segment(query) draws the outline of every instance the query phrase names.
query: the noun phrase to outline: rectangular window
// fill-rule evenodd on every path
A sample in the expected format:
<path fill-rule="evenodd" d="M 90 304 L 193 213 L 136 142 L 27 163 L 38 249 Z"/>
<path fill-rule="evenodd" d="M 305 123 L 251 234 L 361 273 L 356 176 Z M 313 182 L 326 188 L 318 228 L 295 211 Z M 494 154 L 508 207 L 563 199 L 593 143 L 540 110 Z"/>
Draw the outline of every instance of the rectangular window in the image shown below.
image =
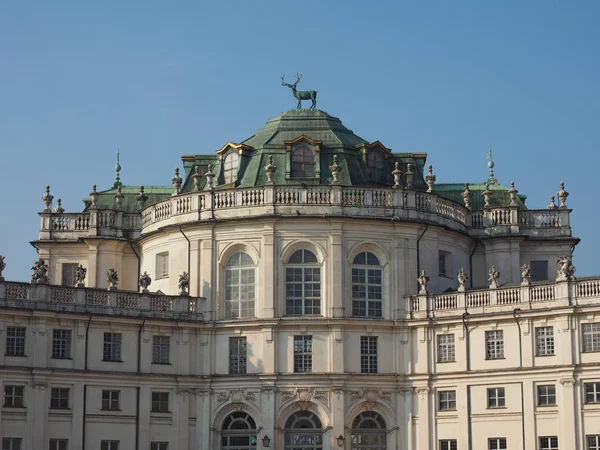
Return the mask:
<path fill-rule="evenodd" d="M 456 450 L 458 449 L 457 444 L 457 440 L 440 440 L 439 443 L 439 450 Z"/>
<path fill-rule="evenodd" d="M 170 350 L 170 336 L 153 336 L 153 343 L 152 364 L 169 364 L 170 360 L 169 356 Z"/>
<path fill-rule="evenodd" d="M 438 407 L 439 411 L 456 410 L 456 391 L 439 391 L 438 396 L 439 396 Z"/>
<path fill-rule="evenodd" d="M 455 362 L 455 334 L 445 334 L 443 335 L 437 335 L 438 362 Z"/>
<path fill-rule="evenodd" d="M 556 392 L 555 385 L 537 385 L 537 394 L 538 406 L 549 406 L 556 405 Z"/>
<path fill-rule="evenodd" d="M 51 388 L 51 396 L 50 409 L 69 409 L 69 400 L 70 388 Z"/>
<path fill-rule="evenodd" d="M 24 407 L 24 386 L 18 386 L 6 385 L 4 388 L 4 400 L 3 407 L 15 407 L 20 408 Z"/>
<path fill-rule="evenodd" d="M 489 438 L 488 441 L 488 450 L 506 450 L 507 448 L 507 443 L 506 438 Z"/>
<path fill-rule="evenodd" d="M 49 450 L 67 450 L 68 440 L 66 439 L 50 439 L 49 448 Z"/>
<path fill-rule="evenodd" d="M 120 403 L 120 391 L 116 390 L 102 390 L 102 410 L 115 411 L 120 410 L 119 401 Z"/>
<path fill-rule="evenodd" d="M 152 392 L 152 399 L 151 412 L 164 413 L 169 413 L 169 392 Z"/>
<path fill-rule="evenodd" d="M 541 437 L 539 438 L 540 446 L 539 445 L 540 450 L 559 450 L 558 443 L 558 437 L 554 436 L 550 437 Z"/>
<path fill-rule="evenodd" d="M 486 359 L 500 359 L 504 358 L 504 347 L 503 330 L 494 330 L 485 332 L 486 348 Z"/>
<path fill-rule="evenodd" d="M 600 435 L 589 435 L 587 436 L 586 437 L 587 445 L 586 449 L 589 450 L 600 450 Z"/>
<path fill-rule="evenodd" d="M 72 330 L 57 329 L 53 329 L 52 354 L 51 358 L 58 359 L 69 359 L 71 356 L 71 348 Z"/>
<path fill-rule="evenodd" d="M 545 281 L 549 279 L 548 274 L 548 261 L 530 261 L 530 267 L 531 281 Z"/>
<path fill-rule="evenodd" d="M 168 442 L 152 442 L 151 445 L 151 450 L 168 450 Z"/>
<path fill-rule="evenodd" d="M 583 336 L 583 352 L 593 352 L 600 351 L 600 323 L 592 323 L 588 324 L 582 324 Z"/>
<path fill-rule="evenodd" d="M 229 337 L 229 373 L 234 375 L 241 374 L 246 374 L 247 368 L 247 342 L 246 337 Z"/>
<path fill-rule="evenodd" d="M 13 437 L 8 437 L 6 438 L 2 438 L 2 450 L 21 450 L 22 448 L 21 446 L 22 440 L 21 438 Z"/>
<path fill-rule="evenodd" d="M 447 277 L 451 277 L 451 270 L 450 263 L 451 253 L 444 251 L 439 251 L 438 258 L 438 271 L 440 276 Z"/>
<path fill-rule="evenodd" d="M 105 440 L 101 441 L 101 449 L 99 450 L 119 450 L 119 442 L 121 441 L 103 441 Z"/>
<path fill-rule="evenodd" d="M 294 336 L 294 372 L 312 372 L 312 336 Z"/>
<path fill-rule="evenodd" d="M 600 403 L 600 382 L 594 382 L 590 383 L 584 383 L 585 399 L 585 403 Z"/>
<path fill-rule="evenodd" d="M 553 327 L 535 327 L 536 341 L 536 352 L 537 356 L 554 355 L 554 334 Z"/>
<path fill-rule="evenodd" d="M 377 337 L 367 336 L 361 336 L 361 373 L 378 373 L 378 341 Z"/>
<path fill-rule="evenodd" d="M 76 270 L 79 264 L 77 263 L 62 263 L 61 266 L 62 278 L 61 276 L 62 286 L 68 286 L 73 287 L 77 284 L 76 275 Z"/>
<path fill-rule="evenodd" d="M 122 333 L 106 333 L 105 331 L 104 336 L 103 359 L 105 361 L 114 361 L 121 362 L 121 349 Z"/>
<path fill-rule="evenodd" d="M 7 331 L 6 346 L 5 352 L 6 356 L 17 356 L 21 357 L 25 356 L 25 347 L 26 327 L 7 327 Z"/>
<path fill-rule="evenodd" d="M 161 253 L 156 255 L 156 279 L 166 278 L 169 274 L 169 252 L 164 252 L 166 253 Z"/>
<path fill-rule="evenodd" d="M 487 402 L 488 408 L 500 408 L 505 407 L 505 388 L 487 388 Z"/>

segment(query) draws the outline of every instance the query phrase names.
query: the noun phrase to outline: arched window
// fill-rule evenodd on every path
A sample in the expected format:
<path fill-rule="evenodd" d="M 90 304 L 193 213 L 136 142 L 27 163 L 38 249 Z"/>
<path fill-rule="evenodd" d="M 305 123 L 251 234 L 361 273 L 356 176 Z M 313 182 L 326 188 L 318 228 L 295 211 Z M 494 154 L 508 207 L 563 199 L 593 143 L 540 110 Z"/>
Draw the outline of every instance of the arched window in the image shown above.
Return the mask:
<path fill-rule="evenodd" d="M 321 268 L 314 253 L 306 249 L 301 249 L 293 253 L 289 259 L 286 268 L 286 315 L 290 316 L 311 315 L 317 315 L 321 314 Z"/>
<path fill-rule="evenodd" d="M 368 317 L 381 318 L 383 314 L 382 289 L 382 270 L 378 258 L 372 253 L 364 251 L 358 254 L 354 259 L 352 266 L 352 315 L 356 317 Z"/>
<path fill-rule="evenodd" d="M 323 432 L 321 422 L 315 414 L 309 411 L 300 411 L 291 415 L 286 422 L 285 427 L 285 450 L 322 450 L 322 434 Z"/>
<path fill-rule="evenodd" d="M 291 177 L 295 177 L 306 178 L 315 176 L 315 155 L 307 146 L 301 146 L 293 149 L 291 156 Z"/>
<path fill-rule="evenodd" d="M 231 152 L 225 157 L 224 162 L 224 171 L 223 169 L 224 177 L 224 183 L 230 183 L 235 182 L 237 178 L 237 174 L 239 163 L 239 156 L 236 152 Z"/>
<path fill-rule="evenodd" d="M 225 318 L 230 319 L 249 317 L 254 317 L 255 313 L 255 269 L 253 260 L 249 255 L 243 252 L 238 252 L 231 256 L 227 262 L 225 269 Z"/>
<path fill-rule="evenodd" d="M 255 450 L 257 443 L 257 429 L 255 421 L 251 416 L 244 412 L 234 412 L 227 417 L 223 423 L 221 437 L 221 450 Z"/>
<path fill-rule="evenodd" d="M 385 167 L 385 160 L 383 155 L 378 151 L 369 151 L 367 154 L 367 169 L 368 167 L 367 175 L 368 179 L 372 181 L 380 181 L 383 175 Z"/>
<path fill-rule="evenodd" d="M 352 450 L 386 450 L 386 427 L 384 419 L 378 414 L 372 411 L 365 411 L 357 416 L 353 422 L 351 433 L 351 446 Z"/>

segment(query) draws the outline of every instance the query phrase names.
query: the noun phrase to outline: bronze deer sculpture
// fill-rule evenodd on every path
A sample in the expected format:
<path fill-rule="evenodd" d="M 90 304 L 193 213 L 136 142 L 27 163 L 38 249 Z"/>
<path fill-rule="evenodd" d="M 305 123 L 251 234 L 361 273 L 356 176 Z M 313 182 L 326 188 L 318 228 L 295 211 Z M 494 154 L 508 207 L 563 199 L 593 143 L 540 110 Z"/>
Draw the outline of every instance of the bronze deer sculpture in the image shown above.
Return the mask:
<path fill-rule="evenodd" d="M 316 103 L 317 91 L 297 91 L 296 87 L 302 77 L 301 73 L 296 75 L 296 81 L 292 84 L 285 83 L 284 76 L 281 77 L 282 81 L 282 86 L 286 86 L 292 89 L 292 92 L 294 96 L 298 101 L 297 109 L 301 109 L 301 100 L 311 100 L 312 104 L 309 109 L 316 109 Z"/>

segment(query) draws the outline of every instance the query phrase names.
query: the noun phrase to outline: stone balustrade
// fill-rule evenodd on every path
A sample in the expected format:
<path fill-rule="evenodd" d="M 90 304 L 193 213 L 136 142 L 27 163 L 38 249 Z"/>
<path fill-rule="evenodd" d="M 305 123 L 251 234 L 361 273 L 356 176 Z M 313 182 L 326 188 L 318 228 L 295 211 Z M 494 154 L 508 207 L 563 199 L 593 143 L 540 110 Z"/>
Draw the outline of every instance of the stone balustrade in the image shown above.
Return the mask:
<path fill-rule="evenodd" d="M 41 284 L 35 284 L 12 282 L 0 282 L 0 306 L 9 307 L 26 307 L 31 309 L 65 311 L 104 315 L 125 315 L 151 317 L 174 318 L 185 320 L 204 321 L 204 298 L 198 297 L 160 295 L 151 293 L 140 293 L 128 291 L 113 291 L 90 288 L 79 288 Z"/>
<path fill-rule="evenodd" d="M 511 311 L 518 307 L 521 311 L 554 307 L 573 306 L 583 306 L 600 302 L 600 278 L 583 278 L 572 281 L 533 284 L 529 286 L 507 286 L 494 289 L 472 290 L 439 294 L 416 295 L 407 297 L 405 306 L 408 316 L 413 319 L 440 318 L 459 315 L 464 313 L 479 314 Z"/>
<path fill-rule="evenodd" d="M 521 235 L 541 237 L 571 236 L 569 209 L 541 210 L 529 210 L 516 207 L 490 208 L 471 212 L 462 205 L 430 193 L 404 189 L 331 186 L 284 186 L 269 185 L 257 187 L 195 192 L 177 195 L 147 207 L 139 213 L 126 213 L 116 210 L 93 210 L 83 213 L 64 213 L 40 212 L 41 222 L 40 240 L 75 240 L 82 237 L 99 236 L 133 239 L 164 226 L 202 221 L 278 215 L 283 216 L 323 216 L 364 217 L 397 220 L 413 220 L 443 226 L 478 237 L 489 235 Z"/>

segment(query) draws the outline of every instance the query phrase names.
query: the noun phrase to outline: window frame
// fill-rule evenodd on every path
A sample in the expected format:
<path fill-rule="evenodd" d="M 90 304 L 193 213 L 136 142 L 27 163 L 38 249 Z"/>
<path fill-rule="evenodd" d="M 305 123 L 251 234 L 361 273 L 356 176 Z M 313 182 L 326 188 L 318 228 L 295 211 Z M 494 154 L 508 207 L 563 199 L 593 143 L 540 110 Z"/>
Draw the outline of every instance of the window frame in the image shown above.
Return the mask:
<path fill-rule="evenodd" d="M 53 387 L 50 391 L 50 409 L 55 410 L 66 410 L 70 409 L 70 388 L 62 387 Z"/>
<path fill-rule="evenodd" d="M 582 352 L 588 353 L 595 352 L 600 352 L 600 322 L 594 322 L 582 324 Z"/>
<path fill-rule="evenodd" d="M 554 330 L 554 326 L 544 326 L 540 327 L 535 327 L 536 351 L 536 356 L 555 356 L 555 349 Z"/>
<path fill-rule="evenodd" d="M 440 439 L 439 442 L 439 450 L 457 450 L 458 448 L 456 439 Z"/>
<path fill-rule="evenodd" d="M 120 395 L 121 391 L 119 390 L 103 389 L 101 395 L 101 411 L 121 411 L 120 406 Z"/>
<path fill-rule="evenodd" d="M 537 406 L 543 407 L 552 406 L 557 406 L 556 399 L 556 386 L 553 384 L 549 384 L 547 385 L 538 385 L 536 390 L 537 394 Z M 551 388 L 554 392 L 548 392 Z"/>
<path fill-rule="evenodd" d="M 293 335 L 293 363 L 294 373 L 311 373 L 313 365 L 312 366 L 313 344 L 313 335 Z"/>
<path fill-rule="evenodd" d="M 586 450 L 600 450 L 600 435 L 586 435 Z"/>
<path fill-rule="evenodd" d="M 505 437 L 496 437 L 492 438 L 488 438 L 488 450 L 507 450 L 507 438 Z"/>
<path fill-rule="evenodd" d="M 121 441 L 115 440 L 101 440 L 101 450 L 119 450 L 120 442 Z"/>
<path fill-rule="evenodd" d="M 316 152 L 307 145 L 306 144 L 302 144 L 291 149 L 289 158 L 290 164 L 290 173 L 289 178 L 304 179 L 311 179 L 317 177 L 317 161 Z M 295 155 L 299 153 L 302 150 L 301 161 L 295 161 Z M 308 173 L 305 166 L 313 166 L 312 173 Z M 305 157 L 310 154 L 310 161 Z M 300 165 L 298 168 L 298 162 Z"/>
<path fill-rule="evenodd" d="M 529 265 L 530 267 L 531 281 L 535 282 L 540 281 L 549 281 L 549 271 L 548 269 L 549 265 L 547 260 L 530 260 Z"/>
<path fill-rule="evenodd" d="M 437 343 L 437 363 L 443 363 L 456 362 L 456 342 L 454 333 L 446 333 L 444 334 L 438 334 L 436 339 Z"/>
<path fill-rule="evenodd" d="M 72 345 L 72 330 L 68 329 L 64 329 L 54 328 L 53 331 L 52 344 L 51 359 L 72 359 L 71 355 Z"/>
<path fill-rule="evenodd" d="M 26 357 L 25 351 L 26 349 L 26 345 L 27 327 L 15 326 L 9 326 L 6 333 L 5 356 L 8 357 Z"/>
<path fill-rule="evenodd" d="M 292 253 L 289 257 L 284 267 L 285 281 L 284 285 L 285 311 L 285 316 L 290 317 L 315 316 L 322 316 L 322 264 L 320 264 L 316 253 L 307 248 L 300 248 Z M 289 262 L 298 252 L 302 252 L 301 257 L 301 262 Z M 305 262 L 306 258 L 306 252 L 310 253 L 315 258 L 315 262 Z M 318 292 L 318 295 L 307 295 L 307 291 L 310 293 Z M 300 286 L 301 294 L 300 298 L 297 296 L 298 290 Z M 300 314 L 295 312 L 300 309 Z M 313 280 L 316 276 L 318 280 Z M 290 291 L 294 294 L 290 296 Z"/>
<path fill-rule="evenodd" d="M 493 387 L 491 388 L 487 388 L 487 409 L 499 409 L 506 408 L 506 393 L 504 387 Z"/>
<path fill-rule="evenodd" d="M 75 287 L 77 282 L 76 275 L 76 270 L 80 263 L 61 263 L 61 286 L 70 287 Z"/>
<path fill-rule="evenodd" d="M 169 276 L 169 251 L 165 252 L 161 252 L 156 254 L 155 261 L 155 278 L 156 280 L 168 278 Z"/>
<path fill-rule="evenodd" d="M 361 318 L 375 318 L 380 319 L 384 317 L 384 274 L 383 267 L 378 257 L 372 251 L 364 250 L 355 255 L 350 266 L 351 286 L 352 317 Z M 364 263 L 356 261 L 362 256 L 364 256 Z"/>
<path fill-rule="evenodd" d="M 559 450 L 558 437 L 559 436 L 541 436 L 538 438 L 539 448 L 541 450 Z M 552 439 L 556 441 L 556 445 L 553 445 Z"/>
<path fill-rule="evenodd" d="M 169 407 L 170 397 L 169 392 L 163 391 L 151 391 L 151 413 L 156 413 L 167 414 L 171 412 Z"/>
<path fill-rule="evenodd" d="M 232 254 L 226 261 L 223 273 L 223 283 L 224 291 L 223 295 L 224 311 L 224 318 L 230 320 L 252 318 L 256 317 L 257 275 L 257 265 L 253 257 L 246 252 L 242 250 Z M 235 264 L 231 261 L 238 256 L 238 260 Z M 245 293 L 248 298 L 243 298 Z M 237 292 L 236 296 L 232 295 Z"/>
<path fill-rule="evenodd" d="M 150 450 L 168 450 L 168 447 L 169 443 L 164 441 L 154 441 L 152 442 L 151 443 Z"/>
<path fill-rule="evenodd" d="M 377 336 L 360 336 L 360 349 L 361 353 L 360 368 L 362 374 L 374 374 L 378 373 L 378 346 L 379 344 Z"/>
<path fill-rule="evenodd" d="M 53 438 L 49 440 L 49 450 L 67 450 L 68 448 L 68 439 L 59 439 Z"/>
<path fill-rule="evenodd" d="M 152 364 L 159 365 L 170 365 L 170 344 L 171 346 L 170 336 L 158 335 L 153 335 L 152 350 Z"/>
<path fill-rule="evenodd" d="M 107 362 L 122 362 L 122 333 L 110 332 L 104 332 L 103 349 L 103 357 L 102 361 Z"/>
<path fill-rule="evenodd" d="M 229 338 L 229 375 L 243 375 L 247 374 L 247 338 L 244 336 L 233 336 Z"/>
<path fill-rule="evenodd" d="M 456 390 L 438 390 L 438 411 L 456 411 Z"/>
<path fill-rule="evenodd" d="M 5 450 L 21 450 L 22 448 L 22 442 L 24 440 L 20 437 L 2 437 L 0 443 L 2 445 L 2 449 Z"/>
<path fill-rule="evenodd" d="M 600 403 L 600 381 L 594 381 L 590 382 L 584 382 L 584 404 L 596 404 Z M 590 394 L 592 399 L 590 401 Z"/>
<path fill-rule="evenodd" d="M 4 387 L 3 403 L 2 406 L 6 408 L 25 408 L 24 397 L 25 399 L 25 386 L 21 385 L 15 385 L 5 384 Z"/>
<path fill-rule="evenodd" d="M 504 337 L 503 330 L 485 330 L 485 340 L 486 360 L 504 359 Z"/>
<path fill-rule="evenodd" d="M 238 177 L 238 173 L 240 165 L 241 160 L 241 156 L 237 150 L 231 150 L 224 156 L 222 161 L 223 167 L 223 178 L 224 184 L 228 184 L 237 182 Z M 233 161 L 235 158 L 235 162 Z"/>

